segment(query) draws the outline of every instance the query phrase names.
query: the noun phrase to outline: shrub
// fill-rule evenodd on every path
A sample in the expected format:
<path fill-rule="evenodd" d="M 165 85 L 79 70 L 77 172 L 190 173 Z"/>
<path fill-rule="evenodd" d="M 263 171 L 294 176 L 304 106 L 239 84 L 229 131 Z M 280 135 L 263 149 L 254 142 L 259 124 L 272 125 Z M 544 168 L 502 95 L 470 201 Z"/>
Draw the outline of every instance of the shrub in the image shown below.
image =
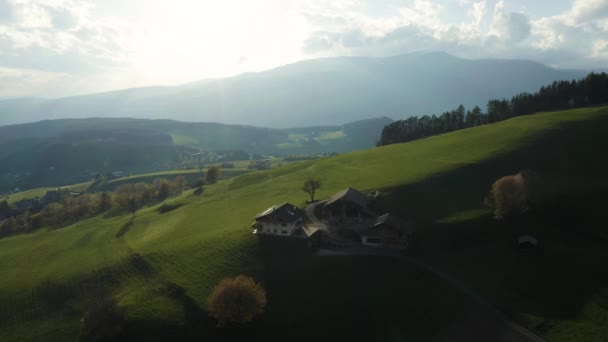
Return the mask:
<path fill-rule="evenodd" d="M 494 215 L 496 219 L 502 219 L 519 215 L 525 212 L 540 201 L 541 195 L 542 180 L 538 174 L 528 170 L 525 170 L 515 175 L 504 176 L 493 183 L 492 187 L 485 200 L 486 204 L 494 209 Z"/>
<path fill-rule="evenodd" d="M 249 322 L 258 315 L 262 314 L 267 302 L 266 293 L 263 287 L 255 282 L 252 278 L 242 275 L 235 278 L 227 278 L 221 281 L 213 290 L 209 298 L 209 306 L 212 316 L 218 320 L 218 326 L 223 326 L 229 322 L 244 323 Z"/>

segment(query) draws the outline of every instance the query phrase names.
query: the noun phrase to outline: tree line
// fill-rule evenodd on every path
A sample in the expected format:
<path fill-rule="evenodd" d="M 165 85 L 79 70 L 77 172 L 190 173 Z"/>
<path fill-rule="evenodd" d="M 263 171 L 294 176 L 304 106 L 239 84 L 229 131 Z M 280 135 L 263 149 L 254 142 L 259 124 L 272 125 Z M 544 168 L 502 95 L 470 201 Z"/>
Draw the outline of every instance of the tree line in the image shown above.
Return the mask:
<path fill-rule="evenodd" d="M 61 190 L 59 201 L 45 205 L 41 211 L 33 212 L 26 210 L 6 218 L 0 222 L 0 237 L 6 236 L 18 233 L 26 233 L 44 227 L 52 227 L 56 228 L 63 227 L 81 220 L 101 214 L 114 208 L 118 210 L 126 211 L 134 215 L 143 206 L 164 200 L 170 197 L 180 195 L 186 187 L 186 179 L 182 176 L 178 176 L 173 180 L 158 178 L 152 183 L 133 183 L 121 185 L 112 192 L 103 192 L 91 194 L 84 193 L 77 196 L 71 196 L 69 190 Z M 0 214 L 13 210 L 6 201 L 1 201 L 0 206 Z M 197 185 L 201 190 L 203 183 Z"/>
<path fill-rule="evenodd" d="M 608 103 L 608 73 L 591 73 L 581 80 L 563 81 L 555 81 L 550 85 L 541 87 L 536 93 L 520 93 L 509 100 L 505 99 L 500 100 L 496 99 L 488 101 L 485 113 L 477 106 L 467 111 L 461 104 L 457 109 L 437 115 L 414 116 L 403 120 L 396 121 L 384 127 L 381 138 L 378 144 L 380 146 L 410 141 L 434 135 L 501 121 L 518 116 L 527 115 L 540 111 L 569 109 L 604 104 Z"/>

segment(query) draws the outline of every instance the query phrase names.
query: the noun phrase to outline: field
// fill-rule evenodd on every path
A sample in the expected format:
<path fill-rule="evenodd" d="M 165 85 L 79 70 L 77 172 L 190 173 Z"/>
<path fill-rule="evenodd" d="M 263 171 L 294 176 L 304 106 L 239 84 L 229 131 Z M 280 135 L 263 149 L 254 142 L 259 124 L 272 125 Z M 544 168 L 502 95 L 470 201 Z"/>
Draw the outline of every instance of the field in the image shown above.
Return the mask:
<path fill-rule="evenodd" d="M 42 198 L 48 191 L 57 189 L 55 187 L 46 187 L 42 188 L 37 188 L 23 191 L 9 195 L 5 195 L 9 204 L 13 204 L 20 201 L 24 199 L 38 198 Z M 86 183 L 77 184 L 65 187 L 62 187 L 69 189 L 73 191 L 85 191 L 91 184 L 91 182 L 84 182 Z"/>
<path fill-rule="evenodd" d="M 600 341 L 606 334 L 608 311 L 606 304 L 606 236 L 597 225 L 599 213 L 582 220 L 572 213 L 563 221 L 559 217 L 547 222 L 541 212 L 522 218 L 522 222 L 495 223 L 481 202 L 494 179 L 531 167 L 545 177 L 549 205 L 546 210 L 553 216 L 570 202 L 574 213 L 601 207 L 607 185 L 604 175 L 608 168 L 605 154 L 608 108 L 595 108 L 533 115 L 411 142 L 315 160 L 289 164 L 266 171 L 251 173 L 209 185 L 201 199 L 188 193 L 169 201 L 181 206 L 161 215 L 155 206 L 141 210 L 132 222 L 129 215 L 108 217 L 100 216 L 66 228 L 1 239 L 0 247 L 0 340 L 55 340 L 76 339 L 82 314 L 94 299 L 103 295 L 115 298 L 131 320 L 125 339 L 145 335 L 161 339 L 163 335 L 200 338 L 231 333 L 214 329 L 205 312 L 207 295 L 221 278 L 245 273 L 257 277 L 269 290 L 269 311 L 260 321 L 234 332 L 248 336 L 271 336 L 281 340 L 334 337 L 338 340 L 429 340 L 438 329 L 460 314 L 465 301 L 459 293 L 417 267 L 371 258 L 338 257 L 327 259 L 273 250 L 278 247 L 263 245 L 251 233 L 249 225 L 254 214 L 271 205 L 287 201 L 301 206 L 307 198 L 299 187 L 309 175 L 321 178 L 323 185 L 316 197 L 323 198 L 347 186 L 384 192 L 379 207 L 413 219 L 418 223 L 416 255 L 460 279 L 515 318 L 553 341 Z M 532 229 L 546 246 L 541 254 L 525 255 L 510 247 L 513 235 L 525 228 Z"/>
<path fill-rule="evenodd" d="M 333 131 L 321 131 L 316 135 L 312 136 L 309 134 L 295 133 L 291 133 L 287 136 L 289 141 L 280 143 L 275 146 L 280 149 L 291 149 L 304 148 L 307 146 L 313 146 L 317 148 L 317 152 L 321 152 L 324 149 L 335 149 L 334 145 L 339 146 L 339 144 L 343 144 L 348 143 L 349 139 L 343 130 L 337 130 Z"/>
<path fill-rule="evenodd" d="M 189 170 L 177 170 L 165 171 L 127 176 L 113 179 L 91 188 L 91 190 L 98 191 L 112 191 L 119 186 L 128 183 L 139 183 L 137 182 L 151 183 L 158 178 L 164 178 L 173 179 L 178 176 L 183 176 L 189 184 L 193 184 L 202 178 L 204 178 L 204 170 L 202 173 L 197 169 L 193 169 Z M 244 169 L 221 169 L 220 179 L 226 179 L 250 172 L 250 170 Z"/>

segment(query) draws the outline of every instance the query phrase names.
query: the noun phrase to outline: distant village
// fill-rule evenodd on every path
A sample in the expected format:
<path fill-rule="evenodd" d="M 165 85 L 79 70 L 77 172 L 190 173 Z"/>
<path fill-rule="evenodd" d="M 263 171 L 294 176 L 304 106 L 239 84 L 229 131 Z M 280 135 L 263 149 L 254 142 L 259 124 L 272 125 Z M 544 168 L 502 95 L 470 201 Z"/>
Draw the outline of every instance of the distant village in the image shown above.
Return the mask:
<path fill-rule="evenodd" d="M 406 253 L 410 247 L 413 233 L 412 222 L 389 213 L 376 213 L 370 207 L 370 202 L 375 200 L 381 195 L 377 191 L 368 195 L 353 188 L 347 188 L 324 200 L 310 203 L 303 209 L 289 203 L 285 203 L 268 208 L 256 215 L 252 226 L 254 233 L 262 238 L 297 239 L 304 241 L 310 248 L 318 248 L 356 252 L 385 253 Z"/>

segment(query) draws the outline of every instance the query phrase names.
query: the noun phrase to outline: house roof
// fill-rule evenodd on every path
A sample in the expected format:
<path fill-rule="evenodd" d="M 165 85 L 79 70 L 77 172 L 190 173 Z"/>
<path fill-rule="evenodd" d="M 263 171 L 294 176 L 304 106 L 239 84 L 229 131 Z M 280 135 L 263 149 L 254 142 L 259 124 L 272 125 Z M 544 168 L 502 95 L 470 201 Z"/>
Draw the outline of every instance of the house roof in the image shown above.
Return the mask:
<path fill-rule="evenodd" d="M 394 215 L 387 213 L 376 218 L 376 220 L 368 227 L 367 231 L 372 231 L 376 228 L 380 226 L 388 226 L 392 228 L 398 229 L 402 229 L 408 234 L 412 233 L 411 225 L 404 220 Z"/>
<path fill-rule="evenodd" d="M 297 220 L 303 216 L 302 210 L 295 206 L 289 203 L 285 203 L 278 206 L 273 206 L 258 214 L 253 219 L 258 219 L 264 217 L 271 216 L 275 219 L 286 222 L 293 222 Z"/>
<path fill-rule="evenodd" d="M 330 197 L 327 201 L 325 205 L 330 205 L 338 201 L 345 200 L 352 202 L 356 204 L 361 207 L 367 207 L 367 196 L 359 191 L 350 187 L 337 193 Z"/>

